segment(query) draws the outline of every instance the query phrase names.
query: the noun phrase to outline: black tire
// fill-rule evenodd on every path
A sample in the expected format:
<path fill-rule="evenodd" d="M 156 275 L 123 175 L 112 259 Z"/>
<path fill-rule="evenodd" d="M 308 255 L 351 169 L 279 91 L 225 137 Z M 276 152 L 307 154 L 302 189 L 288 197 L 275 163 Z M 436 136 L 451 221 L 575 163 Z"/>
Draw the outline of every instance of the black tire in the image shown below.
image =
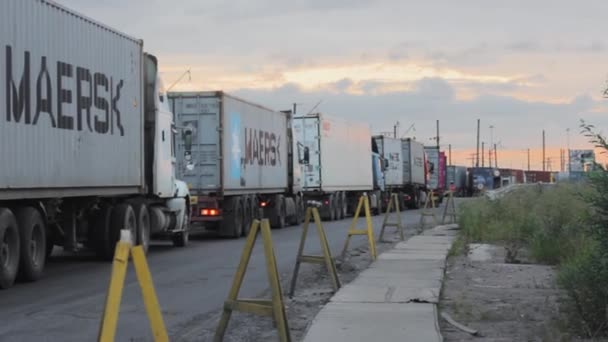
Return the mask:
<path fill-rule="evenodd" d="M 133 205 L 133 209 L 134 209 L 137 220 L 136 235 L 135 244 L 142 246 L 145 254 L 147 254 L 149 249 L 150 243 L 151 225 L 150 220 L 150 216 L 148 208 L 145 203 L 138 203 Z"/>
<path fill-rule="evenodd" d="M 113 207 L 108 204 L 103 204 L 98 212 L 92 218 L 92 222 L 90 222 L 94 231 L 95 240 L 93 245 L 95 249 L 96 254 L 100 259 L 108 261 L 113 259 L 115 249 L 117 240 L 113 240 L 113 234 L 111 234 L 111 223 Z"/>
<path fill-rule="evenodd" d="M 275 218 L 271 222 L 271 226 L 274 228 L 281 229 L 286 227 L 286 209 L 283 195 L 276 195 L 275 198 L 275 205 L 273 213 Z"/>
<path fill-rule="evenodd" d="M 338 193 L 337 197 L 338 199 L 336 209 L 337 207 L 337 219 L 340 220 L 344 219 L 344 212 L 343 208 L 344 206 L 344 202 L 343 193 Z"/>
<path fill-rule="evenodd" d="M 134 211 L 132 206 L 128 203 L 120 203 L 113 209 L 111 217 L 110 236 L 112 241 L 116 242 L 120 240 L 120 231 L 124 229 L 129 230 L 131 234 L 132 242 L 135 242 L 137 238 L 137 218 Z"/>
<path fill-rule="evenodd" d="M 348 215 L 348 202 L 347 197 L 345 192 L 343 192 L 342 195 L 342 218 L 346 218 Z"/>
<path fill-rule="evenodd" d="M 20 239 L 20 254 L 19 275 L 26 281 L 37 281 L 42 275 L 44 270 L 46 258 L 46 224 L 42 216 L 38 210 L 32 207 L 21 207 L 16 212 L 16 220 L 19 227 Z"/>
<path fill-rule="evenodd" d="M 247 236 L 249 234 L 251 226 L 252 223 L 254 218 L 254 214 L 253 199 L 248 197 L 246 198 L 245 198 L 243 202 L 244 208 L 244 214 L 245 220 L 244 218 L 243 232 L 243 236 Z"/>
<path fill-rule="evenodd" d="M 303 200 L 300 196 L 296 196 L 295 199 L 295 207 L 296 205 L 295 212 L 295 225 L 298 225 L 303 222 L 304 216 Z"/>
<path fill-rule="evenodd" d="M 232 238 L 238 238 L 242 235 L 243 231 L 243 211 L 242 202 L 240 197 L 233 197 L 228 199 L 225 208 L 229 210 L 224 210 L 225 215 L 223 220 L 221 229 L 222 235 Z"/>
<path fill-rule="evenodd" d="M 5 208 L 0 208 L 0 289 L 5 289 L 9 288 L 13 285 L 16 278 L 19 267 L 20 259 L 20 238 L 16 218 L 10 210 Z"/>

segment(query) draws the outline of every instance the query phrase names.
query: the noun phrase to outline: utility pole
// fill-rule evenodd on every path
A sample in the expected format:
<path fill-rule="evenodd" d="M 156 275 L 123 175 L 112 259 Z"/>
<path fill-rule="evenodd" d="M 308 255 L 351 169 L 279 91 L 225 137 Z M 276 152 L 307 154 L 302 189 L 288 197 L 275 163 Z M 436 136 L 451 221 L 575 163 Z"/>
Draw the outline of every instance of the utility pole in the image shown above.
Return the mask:
<path fill-rule="evenodd" d="M 570 128 L 568 128 L 566 129 L 567 135 L 567 150 L 568 166 L 567 171 L 570 172 L 571 172 L 571 168 L 570 151 Z"/>
<path fill-rule="evenodd" d="M 546 167 L 545 150 L 545 130 L 543 130 L 542 133 L 542 170 L 545 171 L 546 171 Z"/>
<path fill-rule="evenodd" d="M 497 154 L 497 144 L 494 144 L 494 154 L 495 168 L 498 168 L 497 157 L 498 157 Z"/>
<path fill-rule="evenodd" d="M 436 120 L 436 140 L 438 151 L 440 148 L 440 137 L 439 124 L 439 120 Z"/>
<path fill-rule="evenodd" d="M 292 117 L 295 117 L 296 113 L 297 103 L 293 103 L 293 110 Z"/>
<path fill-rule="evenodd" d="M 448 165 L 452 166 L 452 161 L 451 152 L 452 154 L 451 144 L 449 144 L 448 147 L 449 151 L 448 156 Z"/>
<path fill-rule="evenodd" d="M 492 164 L 492 147 L 494 144 L 493 135 L 493 131 L 495 127 L 492 125 L 489 126 L 491 136 L 490 143 L 488 150 L 488 155 L 489 165 L 491 168 Z"/>
<path fill-rule="evenodd" d="M 527 170 L 530 171 L 530 148 L 528 148 L 527 151 Z"/>
<path fill-rule="evenodd" d="M 478 119 L 477 122 L 477 135 L 476 144 L 477 148 L 476 159 L 476 167 L 479 167 L 479 157 L 480 139 L 480 119 Z"/>
<path fill-rule="evenodd" d="M 481 158 L 482 167 L 485 167 L 484 156 L 484 147 L 485 143 L 483 141 L 481 144 L 481 156 L 482 160 Z"/>
<path fill-rule="evenodd" d="M 396 140 L 397 136 L 397 129 L 399 126 L 399 122 L 397 121 L 394 126 L 393 136 Z"/>

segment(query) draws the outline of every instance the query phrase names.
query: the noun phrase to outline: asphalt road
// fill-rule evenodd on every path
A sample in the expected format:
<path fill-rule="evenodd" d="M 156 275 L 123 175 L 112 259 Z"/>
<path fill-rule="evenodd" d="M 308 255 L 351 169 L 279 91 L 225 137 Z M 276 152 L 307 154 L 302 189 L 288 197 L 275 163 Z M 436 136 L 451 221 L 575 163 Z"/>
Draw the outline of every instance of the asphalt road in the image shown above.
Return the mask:
<path fill-rule="evenodd" d="M 96 339 L 98 331 L 111 271 L 111 264 L 97 261 L 91 256 L 61 256 L 54 257 L 48 265 L 44 278 L 35 283 L 18 283 L 13 288 L 0 292 L 0 341 L 91 341 Z M 170 243 L 161 241 L 153 243 L 148 258 L 157 293 L 162 309 L 165 322 L 170 334 L 179 334 L 180 327 L 205 314 L 219 311 L 226 297 L 246 239 L 231 240 L 205 236 L 193 239 L 188 247 L 181 249 L 172 247 Z M 148 341 L 152 339 L 138 283 L 130 268 L 123 294 L 116 341 Z M 292 272 L 301 232 L 301 226 L 293 226 L 279 230 L 273 230 L 272 235 L 279 272 Z M 240 296 L 254 297 L 266 289 L 268 284 L 260 238 L 258 240 Z M 340 254 L 351 219 L 323 223 L 334 257 Z M 320 254 L 320 247 L 314 230 L 309 229 L 306 252 Z M 410 210 L 402 213 L 403 221 L 406 225 L 418 224 L 419 210 Z M 354 247 L 367 243 L 365 236 L 355 236 L 350 245 Z M 377 237 L 383 216 L 373 217 L 374 229 Z M 364 228 L 364 220 L 360 219 L 358 227 Z"/>

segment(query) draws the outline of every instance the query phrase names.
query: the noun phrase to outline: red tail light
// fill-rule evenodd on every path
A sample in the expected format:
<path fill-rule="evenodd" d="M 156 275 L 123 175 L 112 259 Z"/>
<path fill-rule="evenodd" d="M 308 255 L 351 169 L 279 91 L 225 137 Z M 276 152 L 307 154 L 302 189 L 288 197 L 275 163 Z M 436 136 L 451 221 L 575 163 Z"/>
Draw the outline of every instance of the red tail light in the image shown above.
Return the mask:
<path fill-rule="evenodd" d="M 267 206 L 268 204 L 269 203 L 265 201 L 261 201 L 259 204 L 259 206 L 263 208 Z"/>
<path fill-rule="evenodd" d="M 324 203 L 325 205 L 329 205 L 329 200 L 325 200 Z"/>
<path fill-rule="evenodd" d="M 200 215 L 203 216 L 217 216 L 220 214 L 220 210 L 218 209 L 209 209 L 205 208 L 200 210 Z"/>

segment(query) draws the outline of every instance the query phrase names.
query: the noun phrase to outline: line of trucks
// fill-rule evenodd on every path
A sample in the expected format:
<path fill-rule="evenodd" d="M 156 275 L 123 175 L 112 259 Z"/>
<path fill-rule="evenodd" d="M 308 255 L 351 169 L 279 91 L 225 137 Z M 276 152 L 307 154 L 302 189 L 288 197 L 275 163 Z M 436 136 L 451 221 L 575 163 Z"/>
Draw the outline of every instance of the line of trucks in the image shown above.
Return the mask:
<path fill-rule="evenodd" d="M 192 222 L 202 224 L 206 229 L 217 230 L 220 235 L 235 238 L 246 234 L 252 219 L 256 217 L 268 217 L 272 227 L 281 228 L 289 224 L 298 224 L 302 221 L 306 202 L 313 200 L 320 203 L 320 214 L 324 220 L 341 219 L 353 213 L 361 195 L 365 193 L 369 196 L 371 210 L 375 213 L 381 212 L 391 192 L 399 193 L 402 206 L 417 207 L 426 186 L 425 146 L 409 138 L 404 140 L 371 135 L 369 125 L 319 113 L 295 117 L 291 111 L 277 112 L 220 91 L 208 92 L 172 92 L 167 96 L 178 126 L 184 127 L 184 139 L 177 141 L 177 170 L 179 178 L 187 182 L 191 197 Z"/>
<path fill-rule="evenodd" d="M 274 111 L 219 91 L 166 93 L 160 78 L 158 59 L 144 51 L 143 41 L 129 36 L 49 0 L 3 0 L 0 7 L 0 289 L 11 287 L 16 279 L 35 281 L 43 275 L 46 261 L 56 246 L 68 252 L 91 250 L 104 259 L 111 259 L 122 228 L 130 230 L 134 243 L 147 249 L 151 238 L 169 238 L 176 247 L 187 246 L 191 226 L 200 226 L 234 238 L 247 234 L 252 218 L 268 217 L 273 227 L 279 228 L 302 221 L 307 200 L 321 202 L 320 212 L 325 220 L 339 219 L 353 213 L 360 195 L 367 193 L 374 214 L 382 211 L 391 193 L 398 193 L 402 207 L 419 207 L 426 188 L 439 189 L 445 186 L 445 157 L 437 150 L 426 150 L 420 142 L 371 135 L 369 125 L 320 114 L 295 116 L 289 111 Z"/>

